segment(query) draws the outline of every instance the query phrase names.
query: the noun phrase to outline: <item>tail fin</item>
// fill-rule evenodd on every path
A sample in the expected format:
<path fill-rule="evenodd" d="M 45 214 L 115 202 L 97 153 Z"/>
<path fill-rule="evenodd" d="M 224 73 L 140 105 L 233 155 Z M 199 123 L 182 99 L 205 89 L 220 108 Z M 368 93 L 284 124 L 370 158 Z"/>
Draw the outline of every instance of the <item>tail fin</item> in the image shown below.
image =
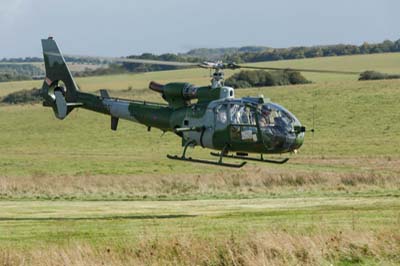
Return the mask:
<path fill-rule="evenodd" d="M 74 80 L 65 62 L 64 58 L 55 41 L 51 36 L 47 39 L 42 39 L 43 54 L 44 58 L 46 73 L 46 77 L 42 89 L 42 96 L 44 99 L 43 105 L 52 107 L 57 118 L 64 119 L 73 109 L 75 107 L 80 105 L 77 101 L 79 89 Z"/>

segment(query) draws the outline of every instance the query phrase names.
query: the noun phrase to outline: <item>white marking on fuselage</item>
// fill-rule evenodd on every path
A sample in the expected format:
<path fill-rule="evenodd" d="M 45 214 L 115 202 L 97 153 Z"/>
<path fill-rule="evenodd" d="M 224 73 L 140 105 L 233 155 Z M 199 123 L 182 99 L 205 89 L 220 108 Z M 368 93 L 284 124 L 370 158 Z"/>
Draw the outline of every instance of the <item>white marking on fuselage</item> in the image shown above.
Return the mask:
<path fill-rule="evenodd" d="M 137 121 L 134 116 L 133 116 L 129 110 L 129 104 L 131 104 L 127 101 L 114 99 L 104 99 L 103 102 L 109 109 L 110 112 L 112 116 L 137 122 Z"/>

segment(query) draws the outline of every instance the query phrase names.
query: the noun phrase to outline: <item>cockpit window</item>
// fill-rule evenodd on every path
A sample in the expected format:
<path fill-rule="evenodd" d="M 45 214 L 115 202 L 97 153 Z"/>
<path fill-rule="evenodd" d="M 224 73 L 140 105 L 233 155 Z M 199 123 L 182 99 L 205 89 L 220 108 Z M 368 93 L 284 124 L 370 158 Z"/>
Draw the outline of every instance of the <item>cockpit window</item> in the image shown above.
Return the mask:
<path fill-rule="evenodd" d="M 256 117 L 254 109 L 244 105 L 234 104 L 230 106 L 230 120 L 231 124 L 246 125 L 256 125 Z"/>
<path fill-rule="evenodd" d="M 264 104 L 260 112 L 259 118 L 259 122 L 260 128 L 273 127 L 281 128 L 290 131 L 292 130 L 294 125 L 298 122 L 296 118 L 286 110 L 282 107 L 278 105 L 270 103 L 266 104 Z"/>
<path fill-rule="evenodd" d="M 301 126 L 300 122 L 298 121 L 296 117 L 287 110 L 281 106 L 273 103 L 265 103 L 258 111 L 258 122 L 261 133 L 261 138 L 265 146 L 272 151 L 275 150 L 289 151 L 290 150 L 298 135 L 295 130 L 295 128 Z M 303 134 L 304 137 L 304 133 L 299 133 Z"/>

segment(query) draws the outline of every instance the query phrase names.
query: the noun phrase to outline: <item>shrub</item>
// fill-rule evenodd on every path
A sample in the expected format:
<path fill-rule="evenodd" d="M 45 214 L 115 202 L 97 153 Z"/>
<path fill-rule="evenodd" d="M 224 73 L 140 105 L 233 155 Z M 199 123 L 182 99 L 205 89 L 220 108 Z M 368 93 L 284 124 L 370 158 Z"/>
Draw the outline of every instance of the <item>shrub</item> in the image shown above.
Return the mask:
<path fill-rule="evenodd" d="M 1 100 L 2 103 L 14 104 L 25 103 L 36 103 L 41 101 L 41 90 L 36 88 L 34 88 L 30 90 L 23 90 L 12 93 L 8 95 Z"/>
<path fill-rule="evenodd" d="M 237 88 L 255 87 L 270 86 L 288 85 L 297 84 L 303 84 L 310 83 L 300 72 L 294 71 L 274 71 L 268 72 L 261 70 L 255 71 L 242 71 L 233 75 L 225 81 L 225 85 Z"/>
<path fill-rule="evenodd" d="M 389 74 L 373 71 L 366 71 L 362 73 L 361 72 L 359 79 L 360 80 L 375 80 L 392 79 L 400 79 L 400 75 L 393 74 Z"/>

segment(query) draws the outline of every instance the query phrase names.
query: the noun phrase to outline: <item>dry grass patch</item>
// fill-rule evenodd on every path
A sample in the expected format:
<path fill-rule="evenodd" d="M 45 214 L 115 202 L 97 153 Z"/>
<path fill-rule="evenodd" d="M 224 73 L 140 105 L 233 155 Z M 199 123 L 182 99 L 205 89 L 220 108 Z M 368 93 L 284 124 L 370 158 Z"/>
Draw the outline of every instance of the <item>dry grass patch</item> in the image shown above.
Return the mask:
<path fill-rule="evenodd" d="M 259 265 L 354 265 L 364 264 L 375 265 L 398 265 L 400 261 L 400 234 L 396 232 L 343 232 L 310 234 L 289 234 L 282 231 L 277 232 L 267 232 L 250 234 L 246 236 L 238 236 L 231 234 L 230 236 L 204 239 L 189 235 L 169 237 L 165 239 L 151 238 L 144 236 L 136 243 L 129 243 L 121 242 L 98 246 L 77 242 L 62 246 L 40 247 L 26 250 L 4 249 L 0 250 L 0 265 L 7 265 L 155 265 L 244 265 L 254 266 Z"/>
<path fill-rule="evenodd" d="M 289 193 L 323 193 L 354 192 L 385 191 L 389 193 L 400 191 L 400 164 L 398 159 L 387 160 L 386 158 L 362 159 L 306 159 L 306 162 L 296 160 L 288 167 L 281 167 L 258 165 L 251 165 L 241 170 L 233 171 L 226 171 L 220 170 L 214 173 L 200 174 L 168 174 L 164 175 L 156 174 L 104 176 L 83 175 L 79 176 L 48 176 L 40 172 L 31 176 L 17 177 L 0 176 L 0 198 L 7 199 L 124 199 L 130 200 L 171 199 L 224 198 L 251 197 L 282 195 Z M 303 168 L 309 162 L 310 168 Z M 327 170 L 324 165 L 330 165 Z"/>

